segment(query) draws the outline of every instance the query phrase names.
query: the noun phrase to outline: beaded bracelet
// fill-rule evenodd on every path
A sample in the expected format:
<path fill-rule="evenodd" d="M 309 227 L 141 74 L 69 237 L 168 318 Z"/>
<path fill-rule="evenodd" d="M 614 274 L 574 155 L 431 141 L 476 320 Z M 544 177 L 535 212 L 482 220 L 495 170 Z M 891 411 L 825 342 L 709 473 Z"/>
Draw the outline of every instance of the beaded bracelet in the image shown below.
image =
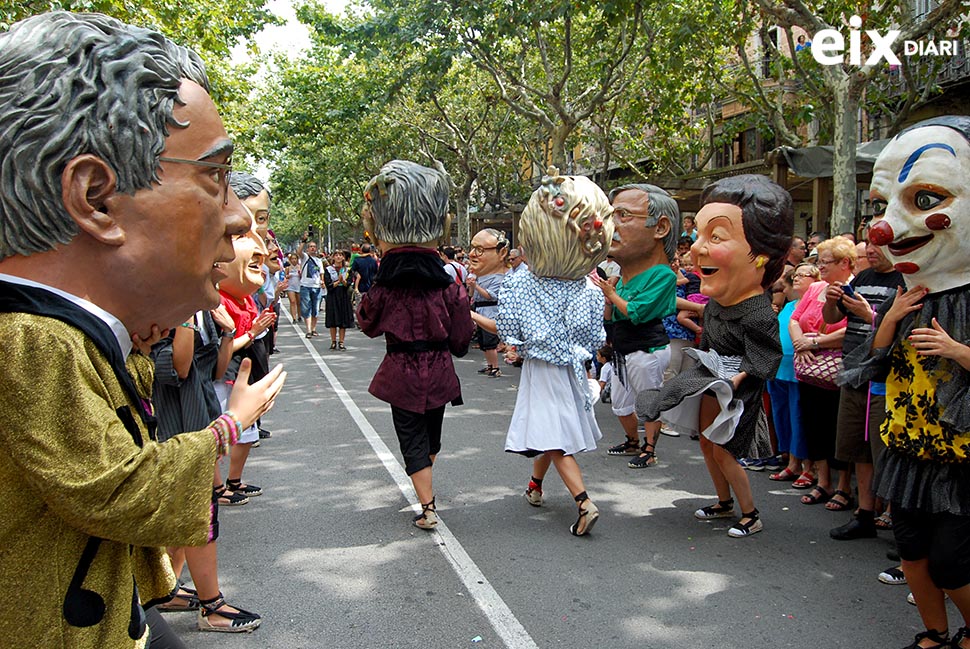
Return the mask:
<path fill-rule="evenodd" d="M 240 423 L 229 410 L 211 423 L 209 427 L 215 438 L 217 446 L 217 453 L 220 457 L 228 454 L 230 447 L 238 443 L 240 433 L 242 429 Z"/>
<path fill-rule="evenodd" d="M 182 327 L 189 328 L 197 332 L 200 330 L 198 326 L 192 323 L 184 322 L 179 325 Z"/>

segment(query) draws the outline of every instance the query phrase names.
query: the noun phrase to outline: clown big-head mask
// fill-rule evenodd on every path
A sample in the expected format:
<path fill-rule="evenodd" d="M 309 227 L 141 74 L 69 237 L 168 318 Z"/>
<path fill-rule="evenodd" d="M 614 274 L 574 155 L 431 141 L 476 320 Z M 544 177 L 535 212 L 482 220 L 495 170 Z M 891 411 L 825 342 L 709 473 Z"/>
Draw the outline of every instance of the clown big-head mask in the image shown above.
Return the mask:
<path fill-rule="evenodd" d="M 888 144 L 875 162 L 870 192 L 875 214 L 869 233 L 870 241 L 880 247 L 885 255 L 902 274 L 908 287 L 923 286 L 933 293 L 970 284 L 970 273 L 967 269 L 967 258 L 970 253 L 970 116 L 946 116 L 923 121 L 903 131 Z"/>

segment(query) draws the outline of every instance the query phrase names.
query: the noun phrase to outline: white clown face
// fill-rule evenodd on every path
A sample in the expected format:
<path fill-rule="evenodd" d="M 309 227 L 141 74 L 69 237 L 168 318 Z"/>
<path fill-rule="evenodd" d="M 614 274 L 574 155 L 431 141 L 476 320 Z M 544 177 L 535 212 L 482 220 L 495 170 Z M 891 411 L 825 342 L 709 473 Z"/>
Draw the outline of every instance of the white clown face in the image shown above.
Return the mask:
<path fill-rule="evenodd" d="M 957 130 L 936 125 L 918 128 L 892 140 L 881 153 L 874 165 L 870 192 L 875 213 L 869 232 L 870 241 L 879 246 L 894 267 L 902 273 L 909 288 L 921 285 L 933 293 L 970 284 L 970 272 L 967 261 L 970 250 L 970 144 Z"/>

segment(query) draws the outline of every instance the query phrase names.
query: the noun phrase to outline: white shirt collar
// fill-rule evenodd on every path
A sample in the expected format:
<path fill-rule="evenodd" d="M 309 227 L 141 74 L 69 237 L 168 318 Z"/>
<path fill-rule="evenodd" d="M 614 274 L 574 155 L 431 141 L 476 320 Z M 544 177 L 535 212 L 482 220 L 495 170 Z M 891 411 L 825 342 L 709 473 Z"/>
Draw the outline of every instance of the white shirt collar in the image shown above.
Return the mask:
<path fill-rule="evenodd" d="M 128 358 L 133 346 L 130 335 L 120 320 L 102 308 L 84 299 L 61 290 L 35 281 L 0 273 L 0 280 L 15 284 L 47 290 L 63 298 L 84 309 L 104 322 L 112 331 L 116 338 L 124 358 Z"/>

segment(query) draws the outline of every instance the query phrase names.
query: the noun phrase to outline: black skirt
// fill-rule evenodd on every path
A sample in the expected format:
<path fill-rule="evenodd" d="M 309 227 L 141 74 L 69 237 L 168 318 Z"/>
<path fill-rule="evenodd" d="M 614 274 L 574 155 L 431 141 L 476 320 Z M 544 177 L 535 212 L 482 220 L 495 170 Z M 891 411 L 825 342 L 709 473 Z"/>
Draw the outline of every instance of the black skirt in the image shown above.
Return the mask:
<path fill-rule="evenodd" d="M 325 303 L 326 310 L 325 315 L 325 328 L 350 328 L 354 326 L 354 316 L 349 292 L 346 286 L 339 285 L 328 288 Z"/>

